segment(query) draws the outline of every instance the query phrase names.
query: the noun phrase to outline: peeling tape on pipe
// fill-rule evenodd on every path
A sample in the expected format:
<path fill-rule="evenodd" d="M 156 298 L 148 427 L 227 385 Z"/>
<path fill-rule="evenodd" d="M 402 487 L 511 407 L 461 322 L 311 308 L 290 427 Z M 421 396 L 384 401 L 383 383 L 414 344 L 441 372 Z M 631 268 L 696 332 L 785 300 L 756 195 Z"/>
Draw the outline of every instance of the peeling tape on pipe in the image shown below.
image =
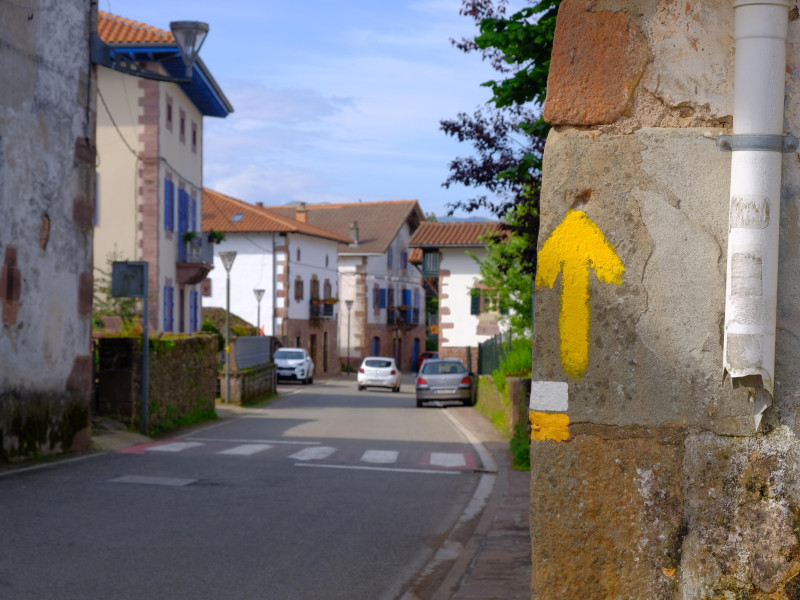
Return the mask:
<path fill-rule="evenodd" d="M 755 229 L 764 229 L 769 225 L 770 217 L 770 206 L 768 198 L 760 195 L 736 195 L 731 196 L 730 207 L 730 228 Z"/>
<path fill-rule="evenodd" d="M 533 411 L 540 411 L 559 412 L 563 413 L 568 411 L 568 384 L 564 382 L 540 381 L 535 381 L 531 383 L 531 390 L 529 404 L 529 409 Z"/>
<path fill-rule="evenodd" d="M 756 334 L 738 334 L 729 332 L 727 336 L 726 357 L 727 369 L 735 372 L 731 375 L 735 377 L 742 375 L 737 371 L 763 370 L 761 363 L 763 355 L 763 336 Z"/>
<path fill-rule="evenodd" d="M 734 253 L 731 258 L 731 296 L 762 296 L 763 292 L 762 283 L 762 270 L 763 262 L 761 257 L 752 253 Z"/>
<path fill-rule="evenodd" d="M 567 440 L 569 437 L 569 417 L 565 414 L 553 414 L 534 411 L 529 411 L 529 416 L 531 424 L 531 441 L 543 441 L 550 440 L 558 442 Z"/>

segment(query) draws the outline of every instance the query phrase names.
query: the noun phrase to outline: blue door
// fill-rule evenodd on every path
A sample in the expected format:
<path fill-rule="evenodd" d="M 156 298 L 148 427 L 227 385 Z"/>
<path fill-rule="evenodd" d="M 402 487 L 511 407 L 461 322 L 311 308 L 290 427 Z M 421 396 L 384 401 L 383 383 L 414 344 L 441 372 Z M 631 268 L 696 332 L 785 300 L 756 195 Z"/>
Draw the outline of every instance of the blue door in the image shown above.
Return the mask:
<path fill-rule="evenodd" d="M 416 371 L 419 355 L 419 348 L 420 342 L 418 337 L 413 340 L 412 363 L 412 370 Z"/>

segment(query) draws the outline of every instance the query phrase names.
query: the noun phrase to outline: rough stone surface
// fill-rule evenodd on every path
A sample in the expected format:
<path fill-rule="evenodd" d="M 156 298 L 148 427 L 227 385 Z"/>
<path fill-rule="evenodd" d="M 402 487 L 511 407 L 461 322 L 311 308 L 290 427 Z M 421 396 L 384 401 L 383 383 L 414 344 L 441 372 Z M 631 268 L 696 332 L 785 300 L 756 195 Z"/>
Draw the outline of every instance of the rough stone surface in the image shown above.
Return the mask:
<path fill-rule="evenodd" d="M 633 24 L 626 13 L 605 11 L 589 13 L 587 0 L 564 0 L 559 9 L 550 67 L 544 117 L 547 122 L 556 125 L 591 125 L 612 123 L 629 111 L 634 90 L 644 70 L 648 57 L 646 40 L 637 26 Z"/>
<path fill-rule="evenodd" d="M 559 356 L 560 334 L 558 320 L 562 290 L 559 282 L 551 289 L 544 286 L 536 291 L 534 381 L 569 381 L 569 421 L 626 426 L 680 424 L 724 434 L 751 434 L 753 430 L 752 408 L 744 390 L 734 390 L 722 381 L 720 328 L 723 318 L 729 157 L 716 150 L 714 129 L 659 130 L 642 128 L 633 135 L 612 135 L 593 132 L 551 132 L 545 153 L 539 248 L 570 210 L 582 210 L 599 227 L 622 261 L 625 269 L 621 286 L 602 283 L 590 273 L 589 363 L 583 379 L 567 378 Z"/>
<path fill-rule="evenodd" d="M 531 480 L 532 597 L 538 600 L 597 599 L 652 600 L 674 598 L 676 568 L 679 564 L 682 534 L 682 496 L 680 472 L 683 461 L 683 431 L 676 429 L 628 430 L 587 426 L 566 442 L 538 442 L 532 444 Z"/>

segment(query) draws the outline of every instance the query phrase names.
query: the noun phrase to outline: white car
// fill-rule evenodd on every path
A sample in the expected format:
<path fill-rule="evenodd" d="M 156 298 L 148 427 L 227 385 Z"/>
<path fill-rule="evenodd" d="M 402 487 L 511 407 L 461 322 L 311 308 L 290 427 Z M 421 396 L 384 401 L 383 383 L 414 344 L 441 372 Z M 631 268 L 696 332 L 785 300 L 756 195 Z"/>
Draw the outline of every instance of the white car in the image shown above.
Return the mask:
<path fill-rule="evenodd" d="M 314 362 L 306 351 L 301 348 L 288 348 L 284 347 L 279 349 L 274 352 L 273 358 L 277 368 L 277 373 L 278 379 L 293 379 L 299 381 L 303 384 L 308 384 L 313 383 L 314 367 Z"/>
<path fill-rule="evenodd" d="M 393 392 L 400 392 L 401 380 L 401 374 L 395 362 L 394 358 L 380 357 L 367 357 L 362 362 L 357 374 L 357 378 L 358 390 L 360 391 L 367 387 L 382 387 L 391 388 Z"/>

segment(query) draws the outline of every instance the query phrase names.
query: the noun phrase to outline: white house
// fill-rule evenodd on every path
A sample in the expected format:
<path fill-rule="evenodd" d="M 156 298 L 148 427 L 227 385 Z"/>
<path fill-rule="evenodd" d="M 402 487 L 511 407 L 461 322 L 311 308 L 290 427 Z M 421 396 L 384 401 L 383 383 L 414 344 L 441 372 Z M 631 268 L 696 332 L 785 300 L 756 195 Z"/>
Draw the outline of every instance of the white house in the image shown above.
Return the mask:
<path fill-rule="evenodd" d="M 338 275 L 340 290 L 339 353 L 345 360 L 349 355 L 351 366 L 358 366 L 362 358 L 371 355 L 393 356 L 402 370 L 409 371 L 415 367 L 419 355 L 425 348 L 424 295 L 420 273 L 409 261 L 409 239 L 424 217 L 417 200 L 379 202 L 306 205 L 302 203 L 296 207 L 272 207 L 275 211 L 302 222 L 325 228 L 352 239 L 352 243 L 339 245 Z M 352 301 L 351 309 L 347 310 L 347 301 Z"/>
<path fill-rule="evenodd" d="M 211 254 L 203 239 L 191 235 L 202 230 L 203 117 L 225 117 L 234 110 L 204 64 L 198 59 L 193 66 L 191 83 L 174 83 L 149 79 L 99 66 L 97 130 L 98 178 L 94 236 L 94 266 L 106 270 L 109 256 L 120 260 L 145 261 L 149 264 L 150 328 L 157 331 L 193 332 L 200 327 L 200 284 L 211 266 Z M 172 33 L 99 10 L 98 34 L 116 56 L 142 65 L 149 70 L 165 76 L 185 75 L 185 67 L 178 55 L 176 42 Z"/>
<path fill-rule="evenodd" d="M 460 358 L 472 371 L 477 371 L 478 344 L 500 333 L 500 314 L 487 302 L 489 293 L 480 282 L 479 262 L 485 255 L 485 245 L 480 238 L 487 233 L 499 233 L 500 223 L 470 222 L 424 222 L 410 239 L 409 247 L 422 249 L 422 274 L 436 282 L 439 301 L 439 355 L 444 358 L 451 357 Z"/>
<path fill-rule="evenodd" d="M 203 300 L 203 306 L 226 308 L 226 293 L 229 276 L 230 284 L 230 309 L 232 313 L 261 328 L 264 334 L 274 336 L 285 346 L 305 347 L 313 357 L 318 374 L 339 372 L 339 360 L 336 319 L 338 312 L 337 250 L 340 245 L 350 243 L 349 238 L 274 212 L 260 205 L 253 205 L 206 188 L 204 192 L 203 221 L 208 230 L 222 233 L 226 239 L 214 245 L 214 269 L 209 275 L 210 285 Z M 229 274 L 225 271 L 220 252 L 237 252 Z M 263 290 L 261 301 L 256 299 L 256 290 Z"/>

